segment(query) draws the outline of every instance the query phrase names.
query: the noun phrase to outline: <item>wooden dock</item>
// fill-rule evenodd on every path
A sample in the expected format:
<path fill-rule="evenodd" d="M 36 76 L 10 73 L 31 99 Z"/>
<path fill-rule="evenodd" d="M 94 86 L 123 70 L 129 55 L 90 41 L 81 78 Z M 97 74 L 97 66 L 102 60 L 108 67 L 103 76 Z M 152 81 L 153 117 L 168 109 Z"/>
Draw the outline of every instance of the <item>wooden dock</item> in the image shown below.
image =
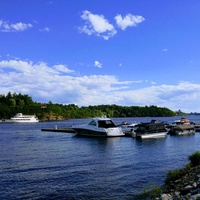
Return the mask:
<path fill-rule="evenodd" d="M 62 132 L 73 133 L 77 133 L 73 130 L 75 129 L 69 128 L 60 128 L 54 127 L 56 128 L 45 128 L 41 129 L 41 131 L 54 132 Z"/>

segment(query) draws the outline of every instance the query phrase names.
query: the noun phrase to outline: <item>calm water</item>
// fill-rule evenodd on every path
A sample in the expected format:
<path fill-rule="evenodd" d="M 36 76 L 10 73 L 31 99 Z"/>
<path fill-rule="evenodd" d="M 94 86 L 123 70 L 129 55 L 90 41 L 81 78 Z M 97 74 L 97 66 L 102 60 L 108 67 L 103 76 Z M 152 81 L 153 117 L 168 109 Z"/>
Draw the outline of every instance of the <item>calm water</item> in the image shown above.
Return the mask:
<path fill-rule="evenodd" d="M 34 124 L 12 124 L 0 123 L 0 199 L 4 200 L 21 199 L 85 199 L 139 199 L 135 196 L 142 191 L 144 187 L 152 183 L 163 185 L 167 170 L 183 167 L 188 161 L 188 156 L 195 151 L 200 150 L 200 133 L 197 132 L 194 136 L 183 136 L 181 137 L 169 136 L 165 139 L 142 142 L 132 138 L 126 137 L 102 139 L 77 137 L 70 133 L 41 132 L 41 128 L 53 128 L 56 124 L 58 128 L 70 126 L 74 124 L 86 123 L 90 121 L 89 119 L 82 119 L 57 122 L 41 122 Z M 149 122 L 152 118 L 117 118 L 112 120 L 118 125 L 123 121 L 138 121 Z M 169 122 L 179 118 L 154 118 Z M 200 122 L 200 116 L 198 117 L 190 117 L 191 121 L 196 121 Z"/>

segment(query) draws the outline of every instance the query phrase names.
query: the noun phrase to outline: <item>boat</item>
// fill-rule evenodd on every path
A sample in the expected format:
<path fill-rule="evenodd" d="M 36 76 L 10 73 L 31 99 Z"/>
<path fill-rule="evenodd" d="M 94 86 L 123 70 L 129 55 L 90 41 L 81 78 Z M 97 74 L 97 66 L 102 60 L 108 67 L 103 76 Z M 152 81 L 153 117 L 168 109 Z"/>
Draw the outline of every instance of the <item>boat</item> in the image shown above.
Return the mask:
<path fill-rule="evenodd" d="M 175 120 L 172 124 L 168 133 L 171 135 L 175 135 L 179 136 L 184 135 L 193 135 L 195 134 L 195 130 L 194 123 L 189 120 L 185 118 L 181 118 L 180 120 Z"/>
<path fill-rule="evenodd" d="M 2 122 L 17 123 L 28 123 L 39 122 L 38 117 L 37 119 L 36 115 L 23 115 L 22 113 L 18 113 L 13 117 L 9 118 L 11 119 L 6 119 Z"/>
<path fill-rule="evenodd" d="M 194 135 L 195 133 L 195 127 L 193 125 L 189 124 L 178 124 L 180 125 L 173 126 L 170 128 L 169 133 L 171 135 L 175 135 L 179 136 L 186 135 Z"/>
<path fill-rule="evenodd" d="M 200 122 L 196 122 L 192 125 L 194 125 L 195 131 L 196 132 L 200 132 Z"/>
<path fill-rule="evenodd" d="M 120 127 L 117 127 L 111 119 L 106 117 L 97 117 L 99 118 L 94 118 L 88 123 L 90 124 L 77 125 L 72 127 L 75 131 L 77 136 L 81 136 L 96 137 L 114 137 L 125 136 L 125 135 Z"/>
<path fill-rule="evenodd" d="M 165 128 L 165 124 L 159 121 L 153 120 L 152 121 L 147 123 L 142 123 L 135 126 L 137 127 L 132 135 L 132 137 L 135 137 L 144 140 L 154 139 L 158 139 L 165 138 L 167 135 L 167 130 Z"/>
<path fill-rule="evenodd" d="M 130 136 L 134 134 L 134 131 L 136 127 L 136 125 L 140 124 L 139 123 L 135 121 L 131 123 L 127 122 L 128 121 L 123 121 L 122 123 L 118 125 L 119 128 L 120 126 L 122 130 L 126 136 Z"/>
<path fill-rule="evenodd" d="M 175 125 L 186 124 L 193 124 L 193 122 L 189 122 L 191 121 L 186 118 L 182 118 L 178 120 L 176 120 L 171 124 Z"/>

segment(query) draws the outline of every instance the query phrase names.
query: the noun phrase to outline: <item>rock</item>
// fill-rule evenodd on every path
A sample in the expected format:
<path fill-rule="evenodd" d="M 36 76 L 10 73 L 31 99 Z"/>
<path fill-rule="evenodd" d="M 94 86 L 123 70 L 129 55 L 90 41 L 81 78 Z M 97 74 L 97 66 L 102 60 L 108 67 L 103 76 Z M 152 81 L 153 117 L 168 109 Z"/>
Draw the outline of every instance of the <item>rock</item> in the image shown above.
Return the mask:
<path fill-rule="evenodd" d="M 163 194 L 161 195 L 159 199 L 162 200 L 200 200 L 200 166 L 196 166 L 198 167 L 193 167 L 192 169 L 187 171 L 186 174 L 181 177 L 179 177 L 179 179 L 172 181 L 164 186 L 165 189 Z"/>

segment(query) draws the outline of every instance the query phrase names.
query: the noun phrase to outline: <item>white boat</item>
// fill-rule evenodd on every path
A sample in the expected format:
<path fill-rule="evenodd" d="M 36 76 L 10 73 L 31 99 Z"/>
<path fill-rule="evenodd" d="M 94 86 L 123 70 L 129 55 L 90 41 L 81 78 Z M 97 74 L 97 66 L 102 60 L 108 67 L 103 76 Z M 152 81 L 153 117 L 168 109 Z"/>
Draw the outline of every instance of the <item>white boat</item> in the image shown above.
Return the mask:
<path fill-rule="evenodd" d="M 18 113 L 13 117 L 12 117 L 9 119 L 5 119 L 4 122 L 15 123 L 28 123 L 39 122 L 38 118 L 34 115 L 23 115 L 22 113 Z"/>
<path fill-rule="evenodd" d="M 86 124 L 74 126 L 72 128 L 75 130 L 76 134 L 76 135 L 92 137 L 114 137 L 125 136 L 125 135 L 120 127 L 117 127 L 111 119 L 106 117 L 101 117 L 97 118 L 93 118 L 90 122 L 89 124 Z"/>
<path fill-rule="evenodd" d="M 120 126 L 122 130 L 126 136 L 130 136 L 134 134 L 134 131 L 136 127 L 139 123 L 138 122 L 128 123 L 127 121 L 123 121 L 122 123 L 118 125 L 119 128 Z"/>
<path fill-rule="evenodd" d="M 155 121 L 153 121 L 149 123 L 144 123 L 138 124 L 136 129 L 132 135 L 132 137 L 135 137 L 143 140 L 154 139 L 158 139 L 165 138 L 167 135 L 167 130 L 165 129 L 165 125 L 163 123 Z"/>

